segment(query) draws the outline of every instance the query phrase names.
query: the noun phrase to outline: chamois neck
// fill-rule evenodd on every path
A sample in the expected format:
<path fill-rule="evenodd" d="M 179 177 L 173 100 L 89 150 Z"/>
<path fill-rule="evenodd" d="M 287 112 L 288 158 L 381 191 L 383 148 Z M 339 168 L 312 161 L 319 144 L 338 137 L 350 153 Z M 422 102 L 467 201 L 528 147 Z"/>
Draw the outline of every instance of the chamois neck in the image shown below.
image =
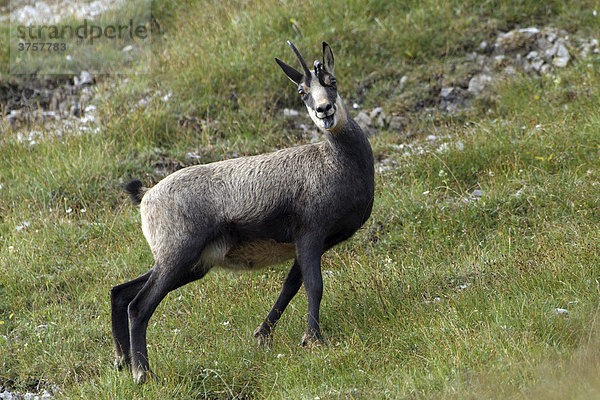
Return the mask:
<path fill-rule="evenodd" d="M 370 145 L 366 136 L 356 121 L 351 117 L 338 94 L 336 102 L 338 117 L 337 115 L 338 122 L 334 128 L 326 132 L 326 135 L 328 140 L 334 148 L 358 147 L 366 147 L 371 150 Z"/>
<path fill-rule="evenodd" d="M 338 100 L 338 113 L 342 112 L 339 116 L 339 121 L 335 128 L 326 133 L 327 140 L 333 151 L 339 158 L 347 160 L 351 165 L 355 165 L 360 171 L 363 171 L 372 177 L 374 173 L 374 159 L 371 146 L 367 137 L 358 124 L 350 115 L 342 104 Z"/>

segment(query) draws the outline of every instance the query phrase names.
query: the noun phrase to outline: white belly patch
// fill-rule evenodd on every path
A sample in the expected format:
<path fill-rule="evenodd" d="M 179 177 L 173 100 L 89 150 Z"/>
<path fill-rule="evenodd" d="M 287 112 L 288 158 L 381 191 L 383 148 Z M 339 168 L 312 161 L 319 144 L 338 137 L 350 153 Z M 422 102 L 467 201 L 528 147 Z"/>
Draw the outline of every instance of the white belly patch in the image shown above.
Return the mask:
<path fill-rule="evenodd" d="M 270 239 L 253 241 L 232 245 L 222 238 L 212 242 L 206 246 L 201 255 L 201 263 L 206 266 L 217 266 L 228 269 L 239 270 L 259 269 L 271 265 L 281 263 L 296 256 L 296 249 L 294 243 L 280 243 Z"/>

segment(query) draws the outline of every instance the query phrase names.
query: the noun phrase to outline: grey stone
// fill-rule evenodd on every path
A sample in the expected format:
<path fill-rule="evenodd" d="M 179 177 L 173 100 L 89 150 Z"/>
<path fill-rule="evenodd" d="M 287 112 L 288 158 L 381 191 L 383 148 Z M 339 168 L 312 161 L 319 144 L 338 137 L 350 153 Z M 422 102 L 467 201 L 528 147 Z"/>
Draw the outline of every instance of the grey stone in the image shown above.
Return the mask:
<path fill-rule="evenodd" d="M 82 70 L 79 76 L 73 76 L 74 84 L 76 87 L 80 87 L 86 85 L 90 85 L 94 83 L 94 79 L 92 75 L 87 71 L 83 71 Z"/>
<path fill-rule="evenodd" d="M 373 124 L 381 128 L 385 126 L 386 124 L 386 115 L 382 107 L 378 107 L 374 109 L 373 109 L 370 114 L 369 116 Z"/>
<path fill-rule="evenodd" d="M 441 89 L 440 95 L 443 99 L 447 99 L 451 97 L 455 91 L 455 88 L 453 87 L 445 87 Z"/>
<path fill-rule="evenodd" d="M 543 60 L 539 58 L 534 60 L 531 63 L 532 68 L 536 71 L 540 72 L 542 67 L 544 64 L 544 60 Z"/>
<path fill-rule="evenodd" d="M 390 118 L 388 129 L 399 132 L 403 132 L 406 128 L 407 124 L 406 118 L 399 116 L 394 116 Z"/>
<path fill-rule="evenodd" d="M 557 43 L 558 47 L 556 53 L 556 54 L 552 62 L 554 65 L 560 68 L 565 68 L 568 63 L 570 59 L 570 55 L 566 47 L 563 43 Z"/>
<path fill-rule="evenodd" d="M 549 62 L 554 57 L 558 50 L 558 44 L 554 44 L 554 45 L 548 48 L 544 51 L 544 56 Z"/>
<path fill-rule="evenodd" d="M 374 134 L 376 132 L 371 128 L 372 123 L 371 119 L 367 113 L 363 111 L 361 111 L 354 119 L 365 133 L 370 136 Z"/>
<path fill-rule="evenodd" d="M 492 77 L 486 74 L 480 74 L 473 76 L 469 82 L 468 91 L 473 94 L 480 94 L 485 88 L 488 84 L 492 82 Z"/>
<path fill-rule="evenodd" d="M 527 54 L 526 59 L 529 60 L 533 59 L 538 58 L 539 54 L 537 51 L 531 51 L 531 52 Z"/>

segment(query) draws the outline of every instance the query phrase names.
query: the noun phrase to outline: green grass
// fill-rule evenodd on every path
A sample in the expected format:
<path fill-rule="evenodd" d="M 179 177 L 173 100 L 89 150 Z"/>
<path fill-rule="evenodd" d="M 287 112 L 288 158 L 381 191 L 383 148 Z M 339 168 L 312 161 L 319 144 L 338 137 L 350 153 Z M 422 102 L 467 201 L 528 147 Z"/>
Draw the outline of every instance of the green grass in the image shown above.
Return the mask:
<path fill-rule="evenodd" d="M 0 384 L 18 390 L 57 386 L 60 398 L 288 398 L 292 399 L 377 398 L 592 398 L 600 389 L 596 372 L 600 362 L 598 326 L 600 259 L 600 175 L 599 58 L 580 61 L 550 78 L 519 77 L 498 84 L 492 101 L 452 118 L 441 114 L 413 116 L 409 129 L 438 136 L 433 144 L 420 133 L 410 143 L 425 148 L 425 154 L 406 155 L 398 146 L 405 139 L 386 130 L 371 139 L 376 155 L 397 161 L 395 169 L 377 174 L 375 207 L 371 219 L 355 237 L 324 256 L 325 286 L 321 324 L 329 346 L 310 350 L 298 346 L 305 325 L 306 297 L 302 291 L 284 314 L 269 351 L 256 346 L 252 334 L 276 298 L 286 271 L 286 265 L 248 274 L 210 273 L 206 278 L 171 293 L 158 307 L 148 330 L 150 360 L 159 380 L 139 388 L 129 374 L 113 370 L 109 288 L 139 275 L 153 263 L 139 226 L 139 213 L 119 190 L 119 183 L 136 176 L 151 184 L 160 178 L 155 163 L 190 162 L 184 154 L 196 150 L 206 162 L 244 154 L 252 154 L 304 142 L 280 114 L 283 107 L 301 108 L 293 87 L 273 63 L 274 56 L 293 62 L 284 40 L 293 39 L 308 59 L 316 57 L 322 39 L 333 46 L 339 83 L 346 104 L 357 100 L 367 108 L 382 105 L 391 113 L 405 110 L 396 81 L 406 73 L 434 74 L 437 69 L 459 59 L 499 29 L 548 24 L 598 38 L 598 21 L 592 19 L 593 2 L 570 4 L 559 2 L 416 2 L 352 1 L 344 9 L 329 1 L 320 7 L 309 2 L 265 2 L 155 3 L 153 13 L 161 27 L 151 75 L 130 76 L 126 84 L 110 87 L 118 78 L 107 78 L 98 89 L 102 126 L 100 133 L 42 139 L 34 146 L 21 143 L 10 129 L 0 139 L 0 368 Z M 146 109 L 132 106 L 157 90 L 174 93 L 169 103 L 154 95 Z M 214 121 L 200 129 L 182 126 L 185 116 Z M 475 188 L 484 192 L 479 201 L 469 200 Z M 442 142 L 448 142 L 447 151 L 436 152 Z"/>

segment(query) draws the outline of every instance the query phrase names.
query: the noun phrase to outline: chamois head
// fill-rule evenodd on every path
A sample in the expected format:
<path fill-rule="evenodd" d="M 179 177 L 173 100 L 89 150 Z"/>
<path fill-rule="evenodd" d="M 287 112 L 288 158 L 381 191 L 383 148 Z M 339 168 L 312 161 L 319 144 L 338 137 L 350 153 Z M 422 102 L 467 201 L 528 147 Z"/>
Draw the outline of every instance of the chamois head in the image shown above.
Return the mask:
<path fill-rule="evenodd" d="M 337 84 L 334 74 L 334 59 L 332 51 L 330 47 L 327 43 L 323 42 L 323 61 L 314 60 L 314 70 L 309 70 L 303 58 L 297 48 L 289 40 L 287 43 L 293 50 L 301 64 L 303 71 L 302 73 L 275 57 L 276 61 L 290 80 L 298 86 L 298 93 L 305 104 L 311 118 L 318 127 L 329 132 L 334 131 L 339 124 L 346 118 L 342 103 L 337 92 Z"/>

